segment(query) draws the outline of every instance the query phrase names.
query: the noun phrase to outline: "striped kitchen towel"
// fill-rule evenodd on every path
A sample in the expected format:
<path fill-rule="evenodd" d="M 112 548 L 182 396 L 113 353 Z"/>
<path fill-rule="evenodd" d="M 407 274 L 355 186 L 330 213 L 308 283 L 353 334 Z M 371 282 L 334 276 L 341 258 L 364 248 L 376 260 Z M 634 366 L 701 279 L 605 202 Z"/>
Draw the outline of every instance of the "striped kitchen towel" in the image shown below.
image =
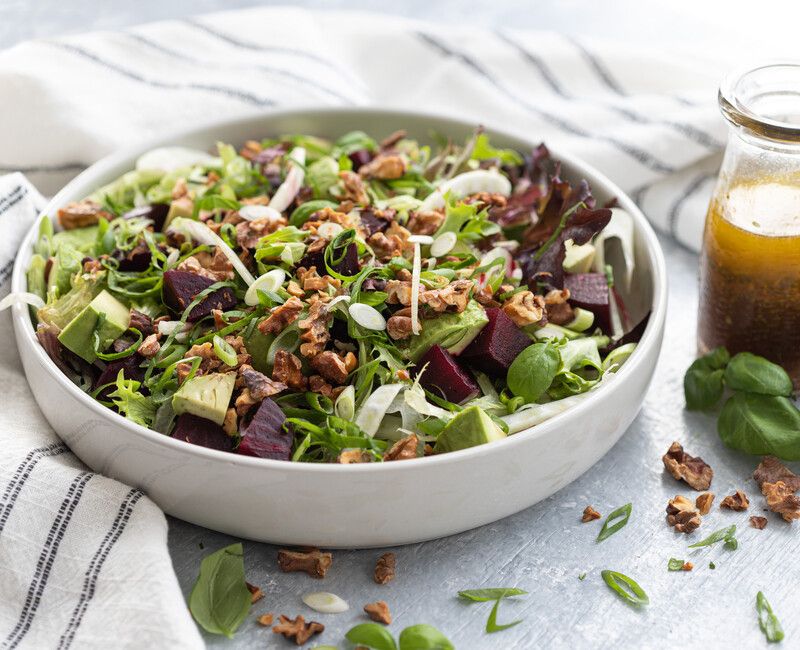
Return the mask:
<path fill-rule="evenodd" d="M 24 43 L 0 54 L 0 173 L 21 172 L 47 195 L 106 153 L 149 137 L 167 134 L 209 120 L 295 105 L 377 105 L 452 114 L 518 132 L 582 156 L 633 195 L 658 229 L 697 249 L 705 210 L 724 144 L 725 128 L 715 105 L 715 91 L 722 67 L 632 51 L 626 46 L 579 42 L 559 34 L 444 26 L 364 14 L 311 12 L 290 8 L 258 8 L 153 24 L 120 32 L 104 32 Z M 179 590 L 168 556 L 164 515 L 138 491 L 87 471 L 60 443 L 36 407 L 23 376 L 7 313 L 0 314 L 0 384 L 4 393 L 0 424 L 0 647 L 194 648 L 202 645 Z M 0 177 L 0 298 L 6 291 L 11 262 L 22 234 L 41 206 L 41 197 L 21 174 Z"/>

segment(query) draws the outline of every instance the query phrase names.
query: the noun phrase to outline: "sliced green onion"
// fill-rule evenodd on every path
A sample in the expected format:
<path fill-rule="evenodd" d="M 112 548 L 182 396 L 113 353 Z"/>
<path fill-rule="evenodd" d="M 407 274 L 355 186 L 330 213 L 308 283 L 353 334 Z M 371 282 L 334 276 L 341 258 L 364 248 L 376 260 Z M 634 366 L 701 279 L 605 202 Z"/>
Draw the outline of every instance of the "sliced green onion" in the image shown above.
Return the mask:
<path fill-rule="evenodd" d="M 308 404 L 316 411 L 327 414 L 334 414 L 334 403 L 327 397 L 318 393 L 310 392 L 305 392 L 305 398 Z"/>
<path fill-rule="evenodd" d="M 716 531 L 701 541 L 689 546 L 689 548 L 698 548 L 712 545 L 720 541 L 724 541 L 725 547 L 731 550 L 735 550 L 738 546 L 738 542 L 735 536 L 736 530 L 736 525 L 732 525 Z"/>
<path fill-rule="evenodd" d="M 266 293 L 275 292 L 280 288 L 285 280 L 286 274 L 284 270 L 276 268 L 269 271 L 258 277 L 248 289 L 245 295 L 245 303 L 250 306 L 254 306 L 259 304 L 259 297 L 258 292 L 262 291 Z"/>
<path fill-rule="evenodd" d="M 759 626 L 766 638 L 768 642 L 780 642 L 784 637 L 784 632 L 780 623 L 763 593 L 760 590 L 757 594 L 756 604 L 759 620 Z"/>
<path fill-rule="evenodd" d="M 596 541 L 601 542 L 620 530 L 627 524 L 632 510 L 632 504 L 628 503 L 618 508 L 609 514 L 605 521 Z"/>
<path fill-rule="evenodd" d="M 118 360 L 133 355 L 137 351 L 143 340 L 143 335 L 138 329 L 130 327 L 128 331 L 134 332 L 137 336 L 137 340 L 133 342 L 130 346 L 119 352 L 111 353 L 103 353 L 100 349 L 101 342 L 98 331 L 101 325 L 98 325 L 93 334 L 93 345 L 96 356 L 101 360 L 108 361 Z M 97 322 L 100 323 L 100 318 Z"/>
<path fill-rule="evenodd" d="M 683 570 L 684 562 L 683 560 L 675 558 L 670 558 L 668 562 L 668 571 L 679 571 Z"/>
<path fill-rule="evenodd" d="M 357 324 L 366 329 L 373 331 L 382 331 L 386 329 L 386 320 L 381 313 L 376 310 L 375 308 L 363 303 L 351 303 L 348 309 L 350 315 Z"/>
<path fill-rule="evenodd" d="M 231 345 L 227 343 L 224 339 L 216 335 L 213 338 L 213 348 L 216 355 L 222 362 L 228 366 L 235 367 L 237 364 L 237 356 L 235 351 Z"/>
<path fill-rule="evenodd" d="M 457 242 L 457 233 L 450 231 L 448 231 L 435 238 L 430 248 L 430 254 L 435 257 L 440 257 L 445 255 L 453 249 Z"/>
<path fill-rule="evenodd" d="M 600 368 L 604 371 L 611 370 L 615 372 L 630 356 L 637 346 L 637 343 L 628 343 L 612 350 L 603 361 Z"/>
<path fill-rule="evenodd" d="M 355 415 L 355 387 L 349 384 L 340 394 L 335 402 L 334 409 L 336 416 L 349 421 L 352 421 Z"/>
<path fill-rule="evenodd" d="M 610 570 L 602 570 L 601 575 L 606 584 L 622 599 L 634 605 L 645 605 L 649 604 L 649 598 L 642 588 L 631 578 L 618 572 Z"/>
<path fill-rule="evenodd" d="M 563 326 L 573 331 L 582 332 L 589 330 L 592 326 L 594 324 L 595 316 L 593 312 L 582 308 L 574 308 L 574 317 L 572 321 Z"/>

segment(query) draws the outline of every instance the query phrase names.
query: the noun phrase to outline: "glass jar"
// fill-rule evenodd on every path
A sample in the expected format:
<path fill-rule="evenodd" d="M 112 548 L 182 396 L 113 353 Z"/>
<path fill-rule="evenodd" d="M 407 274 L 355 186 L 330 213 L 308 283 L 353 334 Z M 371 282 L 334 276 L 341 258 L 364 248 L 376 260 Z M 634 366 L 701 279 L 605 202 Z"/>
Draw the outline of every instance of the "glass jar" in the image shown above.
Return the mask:
<path fill-rule="evenodd" d="M 698 347 L 702 354 L 718 346 L 726 346 L 731 354 L 747 350 L 783 365 L 796 384 L 800 386 L 800 64 L 774 63 L 751 68 L 732 74 L 723 81 L 718 96 L 721 111 L 730 124 L 729 137 L 716 188 L 707 213 L 700 265 L 700 288 Z"/>

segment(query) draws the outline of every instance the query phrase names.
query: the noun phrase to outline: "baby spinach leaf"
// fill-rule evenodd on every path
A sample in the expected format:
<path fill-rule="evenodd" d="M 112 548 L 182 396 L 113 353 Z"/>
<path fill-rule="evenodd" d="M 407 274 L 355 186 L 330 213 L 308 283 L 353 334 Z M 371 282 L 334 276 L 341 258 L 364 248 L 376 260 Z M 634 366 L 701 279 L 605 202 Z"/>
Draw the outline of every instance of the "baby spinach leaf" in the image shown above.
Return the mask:
<path fill-rule="evenodd" d="M 800 460 L 800 413 L 791 400 L 783 396 L 763 395 L 752 393 L 736 393 L 726 402 L 721 411 L 717 426 L 720 437 L 727 446 L 754 455 L 773 455 L 785 460 Z"/>
<path fill-rule="evenodd" d="M 759 626 L 766 638 L 768 642 L 780 642 L 784 637 L 784 632 L 780 623 L 763 593 L 760 590 L 757 594 L 756 604 L 759 620 Z"/>
<path fill-rule="evenodd" d="M 516 358 L 510 366 L 507 377 L 508 387 L 514 395 L 524 398 L 527 403 L 535 402 L 541 397 L 552 383 L 560 367 L 560 355 L 556 346 L 549 342 L 533 344 L 524 349 Z"/>
<path fill-rule="evenodd" d="M 706 410 L 714 407 L 719 401 L 722 396 L 724 387 L 723 379 L 725 375 L 725 369 L 730 358 L 727 349 L 720 347 L 713 350 L 706 355 L 697 359 L 691 364 L 684 377 L 684 388 L 687 410 Z"/>
<path fill-rule="evenodd" d="M 201 561 L 200 572 L 189 597 L 189 608 L 196 621 L 207 631 L 214 634 L 223 634 L 230 638 L 248 614 L 251 604 L 251 595 L 246 585 L 243 560 L 243 548 L 240 542 L 221 549 L 207 556 Z"/>
<path fill-rule="evenodd" d="M 364 623 L 355 626 L 348 631 L 345 636 L 351 643 L 366 646 L 375 650 L 397 650 L 397 645 L 391 633 L 384 627 L 376 623 Z"/>
<path fill-rule="evenodd" d="M 747 352 L 742 352 L 732 357 L 725 370 L 725 381 L 728 387 L 734 390 L 767 395 L 772 395 L 789 397 L 794 389 L 790 377 L 782 367 L 760 356 Z"/>
<path fill-rule="evenodd" d="M 528 592 L 517 588 L 486 588 L 479 589 L 459 591 L 458 594 L 460 598 L 476 602 L 483 602 L 496 600 L 521 595 L 527 595 Z"/>
<path fill-rule="evenodd" d="M 400 633 L 399 640 L 399 650 L 454 650 L 454 645 L 437 629 L 429 625 L 423 624 L 418 624 L 406 628 Z"/>
<path fill-rule="evenodd" d="M 645 605 L 649 604 L 649 598 L 642 588 L 638 584 L 635 580 L 625 575 L 615 571 L 609 570 L 602 570 L 601 575 L 606 584 L 621 598 L 627 602 L 634 605 Z"/>

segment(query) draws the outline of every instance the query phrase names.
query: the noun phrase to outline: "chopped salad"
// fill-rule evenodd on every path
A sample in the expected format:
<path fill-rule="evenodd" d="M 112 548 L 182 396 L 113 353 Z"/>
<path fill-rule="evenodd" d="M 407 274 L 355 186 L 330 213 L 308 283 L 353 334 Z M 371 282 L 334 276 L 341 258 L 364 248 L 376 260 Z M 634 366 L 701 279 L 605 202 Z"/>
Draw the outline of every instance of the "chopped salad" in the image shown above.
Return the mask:
<path fill-rule="evenodd" d="M 613 205 L 597 206 L 587 182 L 569 183 L 543 144 L 530 153 L 495 147 L 480 128 L 463 144 L 444 139 L 430 147 L 397 131 L 380 142 L 357 130 L 332 141 L 299 133 L 245 143 L 241 150 L 219 142 L 215 154 L 181 147 L 158 148 L 141 156 L 132 170 L 82 200 L 58 209 L 59 232 L 43 217 L 28 273 L 28 293 L 11 297 L 34 306 L 38 340 L 57 366 L 92 398 L 135 423 L 188 443 L 245 455 L 299 462 L 362 463 L 407 459 L 453 451 L 499 440 L 536 424 L 574 405 L 626 362 L 646 323 L 631 327 L 622 299 L 634 275 L 632 217 Z M 607 265 L 606 241 L 617 239 L 618 265 Z"/>

